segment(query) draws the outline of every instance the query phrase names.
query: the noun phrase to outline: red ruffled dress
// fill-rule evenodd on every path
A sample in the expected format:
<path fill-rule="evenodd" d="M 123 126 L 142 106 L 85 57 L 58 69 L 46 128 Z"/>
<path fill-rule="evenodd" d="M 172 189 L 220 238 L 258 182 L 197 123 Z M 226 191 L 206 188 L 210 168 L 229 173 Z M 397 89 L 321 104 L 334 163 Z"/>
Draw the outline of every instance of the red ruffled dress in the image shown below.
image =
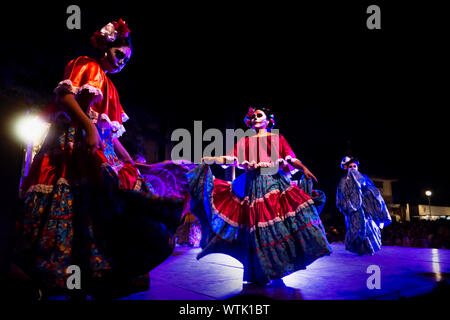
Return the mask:
<path fill-rule="evenodd" d="M 25 199 L 25 206 L 21 222 L 22 236 L 16 255 L 18 264 L 45 289 L 65 289 L 67 277 L 66 270 L 69 265 L 78 265 L 81 269 L 82 288 L 92 294 L 121 295 L 149 289 L 148 272 L 162 262 L 172 253 L 174 246 L 174 234 L 179 224 L 185 200 L 182 195 L 161 198 L 154 191 L 150 183 L 144 179 L 134 165 L 120 161 L 114 150 L 113 139 L 121 136 L 125 131 L 123 124 L 128 118 L 121 106 L 116 88 L 103 71 L 97 61 L 88 57 L 80 57 L 71 61 L 65 69 L 64 78 L 54 91 L 58 94 L 62 91 L 78 96 L 84 89 L 93 94 L 93 102 L 86 113 L 97 126 L 104 148 L 92 155 L 87 152 L 84 142 L 85 131 L 63 111 L 57 100 L 45 111 L 51 122 L 50 130 L 39 153 L 35 156 L 29 174 L 22 185 L 21 192 Z"/>
<path fill-rule="evenodd" d="M 303 178 L 300 186 L 290 184 L 290 175 L 296 171 L 287 161 L 296 157 L 294 153 L 282 135 L 269 134 L 261 137 L 254 136 L 241 138 L 227 157 L 229 163 L 245 169 L 247 171 L 231 182 L 215 178 L 207 164 L 199 165 L 188 173 L 194 212 L 202 224 L 202 245 L 203 251 L 199 254 L 198 259 L 210 253 L 224 253 L 236 258 L 244 265 L 244 281 L 266 283 L 273 279 L 278 279 L 298 270 L 303 269 L 317 259 L 331 252 L 319 214 L 325 202 L 325 196 L 322 192 L 312 189 L 312 181 Z"/>

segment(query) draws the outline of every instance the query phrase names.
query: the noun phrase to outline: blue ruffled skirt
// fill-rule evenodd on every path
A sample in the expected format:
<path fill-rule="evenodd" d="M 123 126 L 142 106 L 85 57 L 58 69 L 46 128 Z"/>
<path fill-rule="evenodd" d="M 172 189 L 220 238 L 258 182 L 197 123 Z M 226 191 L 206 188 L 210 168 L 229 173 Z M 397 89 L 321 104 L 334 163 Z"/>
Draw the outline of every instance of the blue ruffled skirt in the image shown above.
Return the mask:
<path fill-rule="evenodd" d="M 192 210 L 202 224 L 202 252 L 198 255 L 198 259 L 210 253 L 223 253 L 238 259 L 244 265 L 244 281 L 266 283 L 273 279 L 278 279 L 298 270 L 304 269 L 317 259 L 331 253 L 331 248 L 327 241 L 324 228 L 319 216 L 325 202 L 325 195 L 317 190 L 312 190 L 312 182 L 303 178 L 300 186 L 291 185 L 289 177 L 281 171 L 273 175 L 261 175 L 259 170 L 249 171 L 241 175 L 231 183 L 214 177 L 208 165 L 202 164 L 188 172 L 187 177 L 192 199 Z"/>

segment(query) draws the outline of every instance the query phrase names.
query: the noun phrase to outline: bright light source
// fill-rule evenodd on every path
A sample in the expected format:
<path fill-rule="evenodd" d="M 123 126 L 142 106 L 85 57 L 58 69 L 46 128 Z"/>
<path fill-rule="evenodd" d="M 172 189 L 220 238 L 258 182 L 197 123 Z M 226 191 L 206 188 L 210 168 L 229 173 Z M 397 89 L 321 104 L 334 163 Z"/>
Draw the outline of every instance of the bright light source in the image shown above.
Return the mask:
<path fill-rule="evenodd" d="M 18 120 L 15 126 L 15 130 L 18 137 L 23 141 L 27 143 L 31 142 L 35 143 L 39 143 L 43 138 L 47 131 L 48 125 L 36 116 L 26 115 Z"/>
<path fill-rule="evenodd" d="M 433 194 L 432 193 L 430 190 L 426 190 L 428 191 L 425 191 L 425 195 L 429 197 Z"/>

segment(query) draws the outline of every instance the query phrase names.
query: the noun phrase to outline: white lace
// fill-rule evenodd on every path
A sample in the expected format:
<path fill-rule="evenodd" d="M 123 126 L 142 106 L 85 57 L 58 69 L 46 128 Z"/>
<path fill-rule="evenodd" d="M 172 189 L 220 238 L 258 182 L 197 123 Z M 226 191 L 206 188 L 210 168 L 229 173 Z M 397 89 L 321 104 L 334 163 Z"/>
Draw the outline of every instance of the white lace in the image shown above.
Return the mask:
<path fill-rule="evenodd" d="M 32 192 L 39 192 L 47 194 L 53 192 L 55 186 L 51 185 L 38 184 L 29 187 L 25 194 Z M 69 182 L 64 178 L 59 178 L 56 184 L 57 185 L 66 184 L 64 185 L 70 186 Z"/>
<path fill-rule="evenodd" d="M 102 100 L 103 99 L 103 95 L 102 91 L 98 88 L 96 88 L 88 84 L 85 84 L 80 87 L 77 87 L 73 85 L 71 80 L 67 79 L 60 82 L 59 82 L 58 86 L 54 89 L 54 93 L 58 95 L 61 91 L 63 92 L 67 92 L 72 93 L 76 96 L 84 90 L 88 90 L 89 92 L 94 94 L 94 99 L 93 103 L 95 103 Z"/>
<path fill-rule="evenodd" d="M 67 79 L 59 82 L 58 86 L 54 89 L 54 93 L 58 95 L 61 92 L 66 92 L 73 93 L 76 97 L 79 93 L 85 89 L 94 94 L 93 103 L 97 103 L 103 99 L 103 95 L 101 90 L 90 85 L 86 84 L 80 87 L 74 87 L 70 79 Z M 100 114 L 89 107 L 88 115 L 94 123 L 97 123 L 99 118 L 107 123 L 106 127 L 102 120 L 100 124 L 102 128 L 110 128 L 112 131 L 112 137 L 117 138 L 121 137 L 126 131 L 123 125 L 116 121 L 111 121 L 107 114 L 102 113 Z M 122 123 L 130 119 L 126 113 L 122 113 L 121 117 Z M 70 117 L 66 114 L 66 119 L 70 121 Z"/>
<path fill-rule="evenodd" d="M 126 131 L 125 127 L 117 121 L 111 121 L 107 114 L 101 113 L 101 114 L 89 108 L 88 114 L 91 119 L 93 123 L 97 123 L 99 118 L 100 118 L 101 122 L 100 124 L 101 128 L 110 128 L 112 131 L 112 137 L 114 138 L 118 138 L 123 135 Z M 121 117 L 122 122 L 126 122 L 129 118 L 125 113 L 122 113 Z M 106 127 L 104 122 L 108 123 L 107 124 Z"/>
<path fill-rule="evenodd" d="M 228 168 L 230 166 L 236 166 L 239 168 L 244 169 L 247 167 L 249 167 L 253 169 L 268 167 L 273 167 L 277 165 L 280 165 L 285 166 L 289 164 L 289 161 L 294 161 L 296 160 L 301 161 L 296 158 L 293 158 L 293 157 L 289 155 L 284 158 L 285 159 L 281 158 L 277 159 L 274 163 L 268 162 L 264 162 L 248 161 L 246 160 L 241 163 L 236 164 L 234 163 L 238 161 L 238 158 L 234 156 L 224 156 L 224 157 L 227 162 L 227 163 L 221 165 L 224 169 Z M 291 175 L 292 174 L 296 173 L 299 169 L 294 169 L 291 171 Z"/>

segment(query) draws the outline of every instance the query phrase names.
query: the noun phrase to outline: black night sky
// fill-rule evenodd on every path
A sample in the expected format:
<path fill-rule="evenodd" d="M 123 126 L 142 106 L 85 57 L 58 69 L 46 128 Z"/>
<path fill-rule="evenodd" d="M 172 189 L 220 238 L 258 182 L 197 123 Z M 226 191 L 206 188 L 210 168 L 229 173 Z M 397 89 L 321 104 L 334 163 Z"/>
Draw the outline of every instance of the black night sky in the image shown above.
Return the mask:
<path fill-rule="evenodd" d="M 89 42 L 90 35 L 110 21 L 122 18 L 129 24 L 134 50 L 131 61 L 122 72 L 111 77 L 117 88 L 124 108 L 132 120 L 124 126 L 138 125 L 142 114 L 147 113 L 170 119 L 171 127 L 192 129 L 194 120 L 202 120 L 204 130 L 214 127 L 223 130 L 230 124 L 243 128 L 243 117 L 250 103 L 265 103 L 273 106 L 280 131 L 287 139 L 298 156 L 320 180 L 317 188 L 325 191 L 329 208 L 333 208 L 336 186 L 342 173 L 339 167 L 340 159 L 350 151 L 361 160 L 360 171 L 369 175 L 399 179 L 395 187 L 398 202 L 425 203 L 424 189 L 433 189 L 433 205 L 450 205 L 450 171 L 447 160 L 448 132 L 448 51 L 444 34 L 444 10 L 423 5 L 380 5 L 382 12 L 382 30 L 367 30 L 366 4 L 349 4 L 344 1 L 298 6 L 254 3 L 244 7 L 240 2 L 211 4 L 188 2 L 158 6 L 140 1 L 119 3 L 83 1 L 52 4 L 14 5 L 3 10 L 4 27 L 2 39 L 0 89 L 3 139 L 2 187 L 13 196 L 20 174 L 21 148 L 11 136 L 10 124 L 13 118 L 31 105 L 42 106 L 51 99 L 53 89 L 62 78 L 64 67 L 74 57 L 93 54 Z M 68 30 L 66 7 L 77 3 L 81 9 L 82 30 Z M 132 136 L 124 138 L 124 145 L 132 143 Z"/>

